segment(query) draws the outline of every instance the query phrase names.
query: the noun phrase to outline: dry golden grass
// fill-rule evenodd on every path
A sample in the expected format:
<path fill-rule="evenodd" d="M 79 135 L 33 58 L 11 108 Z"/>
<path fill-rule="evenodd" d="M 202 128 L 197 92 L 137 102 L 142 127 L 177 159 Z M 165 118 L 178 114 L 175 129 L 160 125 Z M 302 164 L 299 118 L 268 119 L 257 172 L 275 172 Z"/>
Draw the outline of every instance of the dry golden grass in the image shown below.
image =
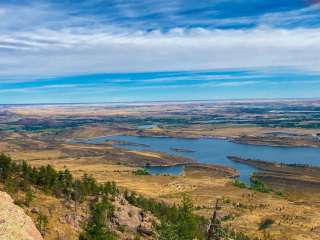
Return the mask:
<path fill-rule="evenodd" d="M 262 232 L 258 230 L 259 224 L 263 218 L 270 217 L 276 221 L 268 230 L 275 239 L 306 240 L 317 239 L 316 233 L 311 232 L 311 227 L 320 226 L 320 204 L 315 201 L 320 195 L 316 195 L 312 198 L 308 195 L 297 195 L 293 198 L 308 201 L 302 205 L 290 199 L 279 197 L 274 194 L 256 193 L 246 189 L 241 189 L 233 186 L 230 179 L 222 178 L 218 178 L 206 175 L 200 172 L 186 172 L 184 176 L 179 177 L 167 176 L 135 176 L 132 172 L 136 169 L 122 165 L 102 164 L 92 159 L 79 159 L 55 160 L 50 162 L 59 169 L 68 168 L 77 176 L 87 173 L 94 175 L 100 182 L 111 181 L 115 181 L 121 187 L 126 188 L 151 198 L 160 199 L 168 203 L 179 203 L 182 193 L 188 193 L 192 198 L 195 206 L 199 208 L 198 213 L 209 218 L 215 201 L 218 196 L 228 199 L 223 206 L 223 211 L 227 214 L 231 214 L 237 217 L 235 219 L 226 223 L 236 230 L 244 232 L 251 236 L 262 236 Z M 31 161 L 36 164 L 44 164 L 49 163 L 49 161 Z"/>
<path fill-rule="evenodd" d="M 49 221 L 48 224 L 48 229 L 44 237 L 45 240 L 52 240 L 59 239 L 59 237 L 63 236 L 67 239 L 78 239 L 79 233 L 79 229 L 76 228 L 69 224 L 64 223 L 59 220 L 63 219 L 64 222 L 67 214 L 74 214 L 74 209 L 69 209 L 63 204 L 62 200 L 46 195 L 42 193 L 37 193 L 34 199 L 31 203 L 29 209 L 36 208 L 41 212 L 47 216 Z M 37 214 L 32 213 L 29 211 L 28 213 L 33 219 L 36 224 L 37 221 Z M 80 215 L 80 210 L 79 213 Z"/>
<path fill-rule="evenodd" d="M 128 151 L 128 152 L 137 154 L 143 156 L 155 158 L 161 158 L 161 155 L 153 152 L 143 151 Z"/>
<path fill-rule="evenodd" d="M 251 136 L 259 136 L 268 133 L 275 132 L 274 128 L 263 127 L 249 126 L 215 125 L 208 125 L 194 124 L 187 127 L 162 128 L 154 128 L 145 130 L 146 133 L 151 134 L 160 135 L 164 135 L 186 137 L 224 137 L 228 138 L 231 137 L 235 137 L 244 135 Z M 318 131 L 314 129 L 302 129 L 284 128 L 280 128 L 275 131 L 283 132 L 303 134 L 316 134 Z"/>
<path fill-rule="evenodd" d="M 32 151 L 27 151 L 10 153 L 10 156 L 15 159 L 19 159 L 28 161 L 35 160 L 44 160 L 42 159 L 48 160 L 53 159 L 57 159 L 67 156 L 60 151 L 56 150 L 46 150 L 34 151 L 30 150 Z"/>
<path fill-rule="evenodd" d="M 99 107 L 88 107 L 82 108 L 70 106 L 59 106 L 61 107 L 53 106 L 47 106 L 42 108 L 29 106 L 30 107 L 21 107 L 11 108 L 10 111 L 21 115 L 32 116 L 36 117 L 61 116 L 103 116 L 126 115 L 137 115 L 138 113 L 137 111 L 133 111 L 129 109 L 122 110 L 120 109 L 114 109 Z"/>
<path fill-rule="evenodd" d="M 16 160 L 24 159 L 37 166 L 51 164 L 58 169 L 68 168 L 79 178 L 85 173 L 91 174 L 101 182 L 114 181 L 120 186 L 152 198 L 164 200 L 169 203 L 178 203 L 182 194 L 187 192 L 191 196 L 199 214 L 209 217 L 215 200 L 218 196 L 222 196 L 227 200 L 222 208 L 225 213 L 234 215 L 235 219 L 226 223 L 235 229 L 246 233 L 252 236 L 261 236 L 262 232 L 257 229 L 262 218 L 271 217 L 275 222 L 268 230 L 276 239 L 303 240 L 319 239 L 317 233 L 311 231 L 312 227 L 320 226 L 320 203 L 316 201 L 320 198 L 320 193 L 306 194 L 295 192 L 285 197 L 280 197 L 273 194 L 254 193 L 250 190 L 237 188 L 232 185 L 230 179 L 212 176 L 200 171 L 187 172 L 182 176 L 178 177 L 168 176 L 137 176 L 132 173 L 136 168 L 116 164 L 112 161 L 114 155 L 106 156 L 106 150 L 112 152 L 117 151 L 107 144 L 96 146 L 87 146 L 64 144 L 48 149 L 45 142 L 38 141 L 36 134 L 24 136 L 15 133 L 0 141 L 0 150 L 9 154 Z M 57 200 L 44 195 L 38 197 L 32 204 L 46 211 L 51 205 L 55 205 L 56 213 L 50 222 L 51 232 L 46 239 L 56 239 L 57 233 L 55 229 L 67 232 L 74 240 L 77 233 L 69 226 L 60 226 L 58 217 L 68 210 Z M 169 130 L 178 135 L 180 131 L 187 135 L 198 136 L 211 134 L 213 136 L 231 136 L 235 134 L 259 134 L 263 131 L 270 131 L 265 128 L 224 128 L 212 129 L 193 126 L 187 129 L 179 129 Z M 106 128 L 96 127 L 83 127 L 75 134 L 80 137 L 96 136 L 108 132 Z M 144 157 L 162 158 L 158 153 L 147 152 L 123 151 L 118 153 L 125 159 L 129 153 Z M 98 156 L 91 155 L 87 156 L 86 153 L 94 153 Z"/>
<path fill-rule="evenodd" d="M 48 220 L 48 224 L 45 231 L 44 240 L 56 240 L 62 238 L 68 240 L 73 240 L 78 239 L 81 229 L 77 226 L 73 226 L 67 223 L 66 218 L 67 215 L 74 215 L 74 208 L 66 207 L 68 206 L 64 200 L 55 198 L 55 197 L 48 195 L 41 191 L 33 189 L 33 199 L 28 206 L 22 206 L 26 214 L 31 217 L 36 227 L 38 223 L 38 217 L 40 213 L 46 216 Z M 77 208 L 77 215 L 86 218 L 88 215 L 89 211 L 88 207 L 86 203 L 81 203 Z M 19 192 L 11 195 L 11 197 L 16 201 L 18 200 L 23 203 L 25 199 L 25 192 Z M 0 184 L 1 191 L 4 191 L 4 186 Z M 36 212 L 32 210 L 36 210 Z"/>

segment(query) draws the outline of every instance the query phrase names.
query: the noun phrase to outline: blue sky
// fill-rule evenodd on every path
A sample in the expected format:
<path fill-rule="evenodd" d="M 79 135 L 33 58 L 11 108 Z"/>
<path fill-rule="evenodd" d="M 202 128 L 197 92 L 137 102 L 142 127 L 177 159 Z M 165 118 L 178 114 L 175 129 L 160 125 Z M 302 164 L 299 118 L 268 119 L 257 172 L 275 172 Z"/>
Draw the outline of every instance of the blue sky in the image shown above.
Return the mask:
<path fill-rule="evenodd" d="M 320 2 L 315 0 L 170 0 L 142 0 L 138 1 L 130 0 L 57 0 L 53 1 L 35 0 L 0 0 L 0 103 L 93 102 L 220 99 L 259 98 L 297 98 L 320 97 Z"/>

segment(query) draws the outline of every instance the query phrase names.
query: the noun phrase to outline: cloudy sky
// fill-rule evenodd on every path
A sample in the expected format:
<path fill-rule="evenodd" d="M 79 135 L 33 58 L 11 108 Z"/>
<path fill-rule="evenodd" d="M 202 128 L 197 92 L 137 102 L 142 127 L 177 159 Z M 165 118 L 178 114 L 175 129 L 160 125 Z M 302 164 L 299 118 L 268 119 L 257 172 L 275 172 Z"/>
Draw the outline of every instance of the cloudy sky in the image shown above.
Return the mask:
<path fill-rule="evenodd" d="M 0 103 L 98 102 L 221 99 L 258 98 L 297 98 L 320 97 L 320 1 L 312 0 L 70 0 L 0 0 Z"/>

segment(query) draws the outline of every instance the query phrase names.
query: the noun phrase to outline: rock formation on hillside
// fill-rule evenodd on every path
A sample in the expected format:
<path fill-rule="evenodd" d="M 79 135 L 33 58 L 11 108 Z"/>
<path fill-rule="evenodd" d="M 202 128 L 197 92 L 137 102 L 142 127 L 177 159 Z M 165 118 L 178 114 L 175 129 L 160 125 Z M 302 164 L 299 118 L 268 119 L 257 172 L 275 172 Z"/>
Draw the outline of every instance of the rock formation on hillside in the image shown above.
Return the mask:
<path fill-rule="evenodd" d="M 25 214 L 22 208 L 14 204 L 12 198 L 6 193 L 0 191 L 0 240 L 15 240 L 19 239 L 24 240 L 43 240 L 43 239 L 30 217 Z"/>
<path fill-rule="evenodd" d="M 146 212 L 140 208 L 134 206 L 128 203 L 122 196 L 118 196 L 113 203 L 114 203 L 115 210 L 114 215 L 111 222 L 111 227 L 118 235 L 120 239 L 134 239 L 134 237 L 128 237 L 128 235 L 118 231 L 119 227 L 124 227 L 128 232 L 126 233 L 138 233 L 142 234 L 143 238 L 141 239 L 149 239 L 150 236 L 153 235 L 153 223 L 158 221 L 154 216 Z"/>

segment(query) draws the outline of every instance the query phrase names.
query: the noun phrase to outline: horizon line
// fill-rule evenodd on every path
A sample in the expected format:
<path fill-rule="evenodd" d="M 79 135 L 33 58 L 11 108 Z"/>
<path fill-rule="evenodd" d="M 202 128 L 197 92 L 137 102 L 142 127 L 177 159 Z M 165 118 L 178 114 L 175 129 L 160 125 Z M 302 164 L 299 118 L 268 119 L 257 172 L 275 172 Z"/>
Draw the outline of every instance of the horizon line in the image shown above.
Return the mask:
<path fill-rule="evenodd" d="M 177 103 L 198 102 L 230 102 L 251 101 L 293 101 L 297 100 L 304 101 L 309 101 L 320 100 L 320 97 L 301 98 L 297 97 L 298 98 L 245 98 L 223 99 L 208 99 L 180 100 L 170 100 L 140 101 L 114 101 L 106 102 L 108 101 L 94 102 L 64 102 L 30 103 L 0 103 L 0 106 L 32 106 L 43 105 L 41 106 L 50 105 L 85 105 L 106 104 L 131 104 L 152 103 Z"/>

